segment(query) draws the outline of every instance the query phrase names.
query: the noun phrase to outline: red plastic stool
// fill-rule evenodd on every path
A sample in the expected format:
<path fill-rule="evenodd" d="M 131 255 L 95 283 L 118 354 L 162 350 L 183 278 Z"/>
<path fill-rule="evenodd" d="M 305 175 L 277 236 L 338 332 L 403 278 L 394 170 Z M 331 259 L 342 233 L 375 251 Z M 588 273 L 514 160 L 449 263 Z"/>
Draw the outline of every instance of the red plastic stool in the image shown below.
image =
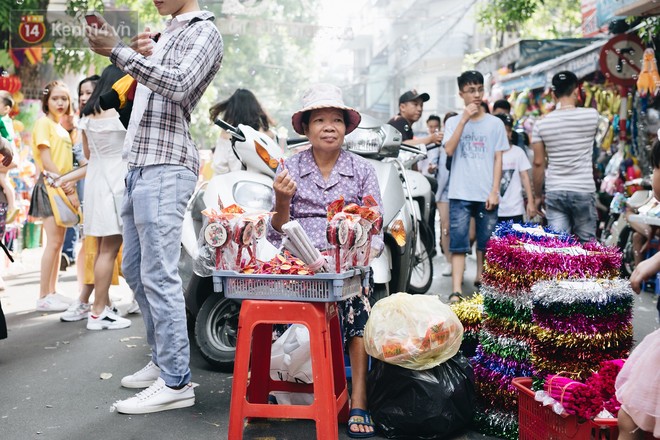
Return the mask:
<path fill-rule="evenodd" d="M 231 400 L 228 439 L 233 440 L 242 440 L 245 418 L 315 419 L 317 439 L 338 439 L 338 423 L 347 423 L 349 410 L 347 385 L 345 375 L 342 342 L 336 303 L 317 303 L 285 301 L 243 300 L 240 310 Z M 305 325 L 309 329 L 313 384 L 301 384 L 271 380 L 270 375 L 270 366 L 272 335 L 272 325 L 280 323 L 297 323 Z M 314 402 L 310 405 L 268 405 L 269 391 L 282 391 L 314 393 Z"/>

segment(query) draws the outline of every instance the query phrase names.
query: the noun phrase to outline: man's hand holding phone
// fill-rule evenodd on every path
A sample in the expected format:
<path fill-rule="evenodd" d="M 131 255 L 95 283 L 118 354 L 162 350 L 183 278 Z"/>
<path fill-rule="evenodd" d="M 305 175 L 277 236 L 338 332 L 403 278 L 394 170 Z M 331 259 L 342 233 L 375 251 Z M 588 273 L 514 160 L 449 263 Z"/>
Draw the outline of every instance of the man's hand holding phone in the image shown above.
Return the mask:
<path fill-rule="evenodd" d="M 104 20 L 99 14 L 94 12 L 95 13 L 90 13 L 86 15 L 85 16 L 84 18 L 87 25 L 88 26 L 93 28 L 100 29 L 105 21 Z"/>
<path fill-rule="evenodd" d="M 90 45 L 91 50 L 103 56 L 109 56 L 111 53 L 113 48 L 118 44 L 120 40 L 113 27 L 109 25 L 105 19 L 100 15 L 96 13 L 92 13 L 85 15 L 85 33 Z"/>

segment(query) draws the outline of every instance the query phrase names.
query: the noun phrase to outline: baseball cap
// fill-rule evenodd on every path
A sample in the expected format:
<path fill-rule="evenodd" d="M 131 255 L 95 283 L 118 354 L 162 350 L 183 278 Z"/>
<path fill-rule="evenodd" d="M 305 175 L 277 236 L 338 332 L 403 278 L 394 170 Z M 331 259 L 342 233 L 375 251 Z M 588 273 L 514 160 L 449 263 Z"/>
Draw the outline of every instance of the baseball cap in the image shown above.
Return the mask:
<path fill-rule="evenodd" d="M 511 115 L 506 113 L 502 113 L 494 116 L 498 118 L 504 123 L 504 125 L 512 128 L 513 126 L 513 119 Z"/>
<path fill-rule="evenodd" d="M 419 98 L 421 98 L 423 102 L 425 102 L 429 101 L 430 97 L 427 93 L 423 93 L 419 94 L 415 89 L 413 89 L 406 92 L 400 96 L 399 100 L 399 104 L 415 100 Z"/>

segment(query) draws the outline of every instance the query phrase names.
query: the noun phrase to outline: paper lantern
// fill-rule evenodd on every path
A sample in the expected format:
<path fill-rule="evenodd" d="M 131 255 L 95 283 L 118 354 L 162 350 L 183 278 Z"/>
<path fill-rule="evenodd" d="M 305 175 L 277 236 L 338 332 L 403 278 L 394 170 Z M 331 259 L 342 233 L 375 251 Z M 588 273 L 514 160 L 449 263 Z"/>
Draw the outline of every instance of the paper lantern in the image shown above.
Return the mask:
<path fill-rule="evenodd" d="M 0 90 L 5 90 L 11 93 L 17 92 L 21 87 L 21 82 L 19 78 L 15 75 L 9 75 L 5 73 L 0 76 Z"/>

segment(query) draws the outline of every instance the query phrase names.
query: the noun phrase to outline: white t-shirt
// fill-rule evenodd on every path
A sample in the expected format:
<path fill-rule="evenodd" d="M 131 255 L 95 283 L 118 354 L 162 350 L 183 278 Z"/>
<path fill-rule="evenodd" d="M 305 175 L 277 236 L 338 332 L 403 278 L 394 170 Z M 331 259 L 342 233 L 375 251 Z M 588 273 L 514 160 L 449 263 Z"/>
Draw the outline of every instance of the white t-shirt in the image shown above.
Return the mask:
<path fill-rule="evenodd" d="M 502 175 L 500 187 L 500 201 L 498 209 L 498 217 L 511 217 L 525 214 L 525 206 L 523 196 L 523 191 L 520 173 L 529 170 L 531 166 L 526 154 L 520 147 L 513 145 L 511 148 L 503 153 L 502 171 Z"/>
<path fill-rule="evenodd" d="M 598 124 L 599 116 L 595 109 L 578 107 L 561 110 L 555 110 L 533 124 L 532 143 L 544 142 L 548 163 L 545 179 L 546 192 L 558 191 L 595 192 L 596 188 L 593 176 L 593 146 Z"/>
<path fill-rule="evenodd" d="M 451 171 L 449 181 L 449 198 L 469 201 L 486 202 L 493 186 L 495 152 L 508 150 L 509 146 L 504 125 L 500 119 L 489 114 L 485 114 L 482 118 L 476 121 L 471 119 L 467 123 L 464 128 L 457 147 L 453 155 Z M 460 120 L 461 116 L 455 116 L 447 120 L 445 127 L 444 139 L 450 139 Z"/>

